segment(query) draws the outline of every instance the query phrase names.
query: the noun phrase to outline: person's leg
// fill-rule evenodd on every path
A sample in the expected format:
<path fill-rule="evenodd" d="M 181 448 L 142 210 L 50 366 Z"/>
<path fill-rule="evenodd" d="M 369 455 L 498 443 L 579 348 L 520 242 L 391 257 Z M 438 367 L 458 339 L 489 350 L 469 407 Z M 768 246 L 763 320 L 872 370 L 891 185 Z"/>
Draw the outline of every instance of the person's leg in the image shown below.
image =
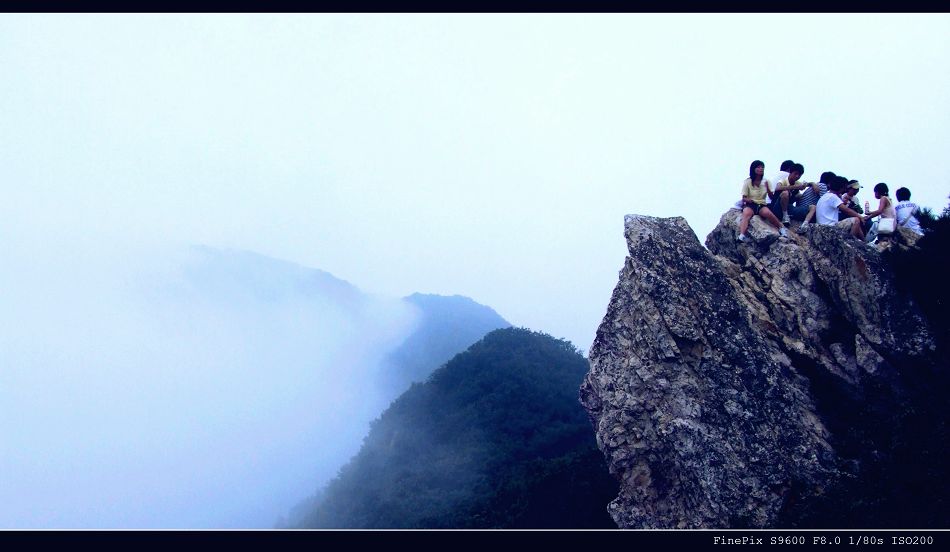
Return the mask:
<path fill-rule="evenodd" d="M 872 223 L 871 227 L 865 231 L 865 236 L 864 240 L 869 243 L 873 243 L 877 236 L 878 231 L 877 227 L 877 223 Z M 864 230 L 864 227 L 861 228 Z"/>
<path fill-rule="evenodd" d="M 806 224 L 811 222 L 816 213 L 816 205 L 812 205 L 807 209 L 809 209 L 804 221 Z"/>
<path fill-rule="evenodd" d="M 781 209 L 781 214 L 783 222 L 789 219 L 788 203 L 789 205 L 790 191 L 786 190 L 781 193 L 780 197 Z"/>
<path fill-rule="evenodd" d="M 788 212 L 790 218 L 794 220 L 801 221 L 805 220 L 809 212 L 809 208 L 805 206 L 793 204 L 789 207 Z"/>
<path fill-rule="evenodd" d="M 852 235 L 858 239 L 864 242 L 865 235 L 862 223 L 860 218 L 853 217 L 852 230 Z"/>
<path fill-rule="evenodd" d="M 766 220 L 775 227 L 780 229 L 784 228 L 782 224 L 776 216 L 772 212 L 768 207 L 763 206 L 759 211 L 759 216 Z"/>
<path fill-rule="evenodd" d="M 797 230 L 800 234 L 804 232 L 808 225 L 808 217 L 811 215 L 812 211 L 809 206 L 799 205 L 797 204 L 790 207 L 790 217 L 795 220 L 804 221 Z"/>
<path fill-rule="evenodd" d="M 782 193 L 776 192 L 773 197 L 766 206 L 767 206 L 772 213 L 780 216 L 782 211 L 781 194 Z M 761 216 L 761 213 L 757 213 Z"/>
<path fill-rule="evenodd" d="M 745 234 L 749 224 L 749 222 L 754 213 L 753 212 L 752 208 L 745 206 L 742 211 L 742 218 L 739 225 L 739 235 L 744 235 Z"/>

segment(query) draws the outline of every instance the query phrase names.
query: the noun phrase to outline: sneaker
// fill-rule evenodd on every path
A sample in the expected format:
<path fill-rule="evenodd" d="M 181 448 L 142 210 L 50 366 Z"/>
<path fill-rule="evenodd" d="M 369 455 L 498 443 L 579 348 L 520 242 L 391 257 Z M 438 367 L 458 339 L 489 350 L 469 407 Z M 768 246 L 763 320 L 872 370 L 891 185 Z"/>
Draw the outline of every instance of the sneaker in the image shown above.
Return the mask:
<path fill-rule="evenodd" d="M 746 242 L 748 239 L 749 238 L 745 235 L 747 234 L 739 234 L 737 237 L 737 241 L 742 242 Z"/>
<path fill-rule="evenodd" d="M 790 219 L 788 214 L 786 213 L 784 213 L 782 218 L 782 222 L 785 226 L 789 226 L 790 224 Z"/>
<path fill-rule="evenodd" d="M 788 237 L 788 233 L 787 229 L 783 227 L 779 229 L 779 233 L 781 237 L 786 238 Z"/>

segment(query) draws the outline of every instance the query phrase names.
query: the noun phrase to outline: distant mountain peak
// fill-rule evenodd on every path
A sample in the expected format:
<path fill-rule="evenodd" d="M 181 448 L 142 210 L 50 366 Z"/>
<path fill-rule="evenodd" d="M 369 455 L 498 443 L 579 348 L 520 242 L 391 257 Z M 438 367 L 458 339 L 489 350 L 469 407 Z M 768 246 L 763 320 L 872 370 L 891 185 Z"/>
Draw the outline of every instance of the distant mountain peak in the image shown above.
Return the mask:
<path fill-rule="evenodd" d="M 388 374 L 383 380 L 384 384 L 400 391 L 405 390 L 411 383 L 424 381 L 434 370 L 493 330 L 511 327 L 510 323 L 500 316 L 494 309 L 461 295 L 446 296 L 431 294 L 414 293 L 403 299 L 418 308 L 420 313 L 416 330 L 405 342 L 390 355 Z"/>
<path fill-rule="evenodd" d="M 360 300 L 364 294 L 355 286 L 325 271 L 246 250 L 214 247 L 206 245 L 193 245 L 189 248 L 193 255 L 186 264 L 185 273 L 190 283 L 200 288 L 219 294 L 251 296 L 270 301 L 285 300 L 295 297 L 325 297 L 340 302 L 352 303 Z"/>

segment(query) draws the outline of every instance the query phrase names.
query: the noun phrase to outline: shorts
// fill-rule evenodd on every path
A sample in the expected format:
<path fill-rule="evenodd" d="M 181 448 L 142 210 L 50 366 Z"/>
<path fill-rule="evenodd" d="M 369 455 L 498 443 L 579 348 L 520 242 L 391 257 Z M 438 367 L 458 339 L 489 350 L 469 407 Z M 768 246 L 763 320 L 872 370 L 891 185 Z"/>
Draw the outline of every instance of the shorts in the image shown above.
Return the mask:
<path fill-rule="evenodd" d="M 743 208 L 748 207 L 752 209 L 754 215 L 758 215 L 760 210 L 765 207 L 770 207 L 764 204 L 759 204 L 751 202 L 746 202 Z"/>

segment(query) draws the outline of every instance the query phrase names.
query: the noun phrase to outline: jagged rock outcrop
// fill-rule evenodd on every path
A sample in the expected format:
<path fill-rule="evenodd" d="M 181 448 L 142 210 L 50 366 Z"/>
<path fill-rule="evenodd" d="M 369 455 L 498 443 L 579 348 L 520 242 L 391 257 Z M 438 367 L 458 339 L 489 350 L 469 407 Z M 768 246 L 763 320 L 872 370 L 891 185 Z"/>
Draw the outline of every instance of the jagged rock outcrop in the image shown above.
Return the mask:
<path fill-rule="evenodd" d="M 882 252 L 845 236 L 839 229 L 812 225 L 807 232 L 784 239 L 755 216 L 749 229 L 750 243 L 735 242 L 738 211 L 727 211 L 703 248 L 683 218 L 661 219 L 630 214 L 624 221 L 629 254 L 589 355 L 591 369 L 579 392 L 612 472 L 621 481 L 621 491 L 607 509 L 621 528 L 773 527 L 860 524 L 875 507 L 896 507 L 898 489 L 884 488 L 875 478 L 892 466 L 901 452 L 894 436 L 919 426 L 925 407 L 916 404 L 929 375 L 946 373 L 927 323 L 913 302 L 898 292 Z M 855 497 L 855 485 L 879 490 L 875 497 Z M 887 247 L 906 247 L 913 237 L 901 235 Z"/>

